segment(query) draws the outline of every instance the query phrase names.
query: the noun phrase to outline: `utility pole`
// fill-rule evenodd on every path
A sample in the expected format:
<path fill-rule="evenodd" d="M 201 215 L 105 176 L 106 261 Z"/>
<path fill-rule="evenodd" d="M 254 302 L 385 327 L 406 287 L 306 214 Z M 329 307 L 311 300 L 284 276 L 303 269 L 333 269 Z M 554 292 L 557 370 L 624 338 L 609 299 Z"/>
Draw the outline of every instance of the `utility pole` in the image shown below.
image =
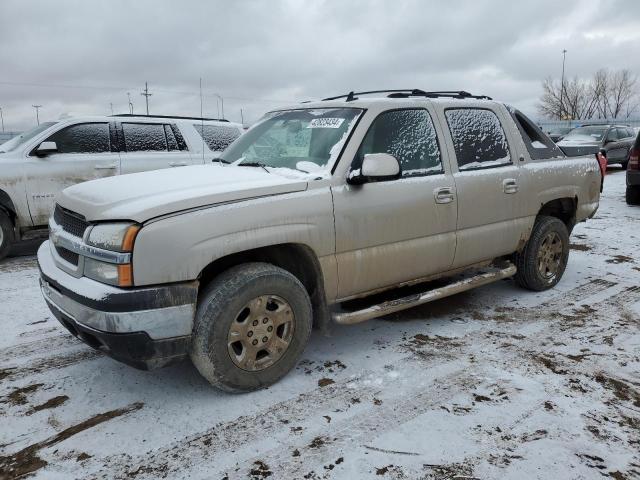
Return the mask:
<path fill-rule="evenodd" d="M 216 96 L 219 100 L 220 98 L 221 107 L 221 111 L 222 115 L 221 118 L 223 119 L 225 118 L 224 111 L 224 100 L 222 96 L 216 93 L 213 94 Z"/>
<path fill-rule="evenodd" d="M 147 117 L 149 114 L 149 97 L 153 95 L 148 92 L 148 85 L 146 81 L 145 83 L 145 88 L 144 92 L 141 93 L 142 96 L 145 96 L 146 104 L 146 111 Z"/>
<path fill-rule="evenodd" d="M 2 127 L 2 132 L 4 133 L 5 131 L 3 115 L 3 111 L 1 106 L 0 109 L 0 119 Z"/>
<path fill-rule="evenodd" d="M 42 108 L 42 105 L 32 105 L 33 109 L 34 107 L 36 111 L 37 123 L 39 126 L 39 108 Z"/>
<path fill-rule="evenodd" d="M 566 55 L 567 51 L 565 48 L 562 52 L 563 54 L 562 72 L 561 81 L 560 103 L 560 119 L 562 120 L 563 113 L 563 109 L 564 105 L 563 106 L 564 86 L 565 64 Z"/>
<path fill-rule="evenodd" d="M 127 92 L 128 99 L 129 113 L 133 115 L 133 103 L 131 101 L 130 92 Z"/>
<path fill-rule="evenodd" d="M 110 102 L 110 108 L 112 117 L 114 114 L 113 108 L 113 104 L 114 103 Z"/>
<path fill-rule="evenodd" d="M 240 111 L 241 117 L 241 124 L 244 125 L 243 114 L 243 110 L 241 107 Z"/>

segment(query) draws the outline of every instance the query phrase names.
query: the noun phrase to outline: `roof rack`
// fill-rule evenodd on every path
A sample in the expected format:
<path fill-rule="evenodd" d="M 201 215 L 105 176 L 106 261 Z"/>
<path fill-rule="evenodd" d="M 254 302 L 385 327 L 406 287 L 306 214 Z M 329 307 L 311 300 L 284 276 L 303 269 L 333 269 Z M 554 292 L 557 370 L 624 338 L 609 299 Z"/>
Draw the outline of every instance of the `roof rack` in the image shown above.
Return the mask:
<path fill-rule="evenodd" d="M 229 120 L 225 119 L 210 118 L 196 117 L 178 116 L 160 115 L 133 114 L 115 114 L 111 117 L 141 117 L 154 118 L 171 119 L 194 120 L 214 121 L 225 122 L 229 122 Z"/>
<path fill-rule="evenodd" d="M 383 93 L 388 93 L 387 98 L 406 98 L 416 96 L 430 98 L 437 98 L 442 97 L 464 99 L 479 99 L 492 100 L 491 97 L 484 95 L 472 95 L 471 93 L 464 91 L 435 91 L 429 92 L 418 89 L 392 89 L 388 90 L 379 90 L 359 92 L 352 91 L 347 94 L 333 97 L 324 98 L 323 101 L 337 100 L 338 99 L 345 98 L 347 102 L 356 100 L 358 95 L 365 95 Z"/>

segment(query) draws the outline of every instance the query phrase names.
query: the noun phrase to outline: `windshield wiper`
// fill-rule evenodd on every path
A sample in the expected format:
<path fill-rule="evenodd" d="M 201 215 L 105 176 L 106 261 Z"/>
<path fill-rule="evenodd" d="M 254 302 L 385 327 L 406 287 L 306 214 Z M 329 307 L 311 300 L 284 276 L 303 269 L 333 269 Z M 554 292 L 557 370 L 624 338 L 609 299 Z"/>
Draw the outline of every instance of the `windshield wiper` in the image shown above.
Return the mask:
<path fill-rule="evenodd" d="M 236 165 L 239 166 L 258 167 L 259 167 L 263 168 L 267 173 L 271 173 L 266 167 L 266 165 L 260 162 L 254 161 L 252 162 L 243 162 Z"/>
<path fill-rule="evenodd" d="M 216 162 L 226 164 L 231 164 L 231 162 L 227 160 L 220 157 L 212 159 L 212 162 Z"/>

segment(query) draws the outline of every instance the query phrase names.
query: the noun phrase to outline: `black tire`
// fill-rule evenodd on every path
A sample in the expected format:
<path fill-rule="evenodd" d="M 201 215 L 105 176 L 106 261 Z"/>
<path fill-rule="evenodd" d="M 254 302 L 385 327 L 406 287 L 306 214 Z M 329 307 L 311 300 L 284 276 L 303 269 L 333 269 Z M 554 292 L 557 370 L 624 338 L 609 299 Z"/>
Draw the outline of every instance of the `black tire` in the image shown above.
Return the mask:
<path fill-rule="evenodd" d="M 191 360 L 200 373 L 214 386 L 228 392 L 247 392 L 272 385 L 289 372 L 297 363 L 308 341 L 312 327 L 312 306 L 305 288 L 297 278 L 285 270 L 267 263 L 248 263 L 233 267 L 221 274 L 206 287 L 200 296 L 195 318 L 190 353 Z M 245 353 L 245 335 L 232 345 L 230 340 L 233 330 L 239 327 L 261 329 L 262 325 L 251 327 L 249 321 L 254 321 L 249 303 L 265 297 L 283 302 L 287 307 L 277 306 L 278 314 L 294 315 L 286 322 L 288 345 L 285 349 L 277 349 L 273 358 L 280 355 L 275 362 L 259 370 L 250 371 L 237 365 L 238 357 L 232 358 L 233 347 L 240 343 L 241 353 Z M 280 327 L 274 322 L 270 334 L 257 333 L 251 342 L 260 341 L 268 337 L 262 335 L 279 335 Z M 262 362 L 267 352 L 268 362 L 272 361 L 271 354 L 264 350 L 255 353 L 254 360 L 263 354 L 255 363 Z M 271 315 L 266 301 L 261 312 L 256 306 L 256 315 Z M 256 347 L 246 344 L 248 353 L 260 348 L 261 344 Z M 240 319 L 245 311 L 249 311 L 242 321 Z M 271 337 L 266 346 L 271 345 Z M 288 310 L 280 311 L 281 307 Z"/>
<path fill-rule="evenodd" d="M 626 186 L 626 203 L 629 205 L 640 205 L 640 186 Z"/>
<path fill-rule="evenodd" d="M 542 291 L 551 288 L 557 284 L 565 271 L 569 255 L 569 235 L 566 225 L 558 218 L 547 216 L 540 216 L 536 219 L 531 236 L 522 252 L 515 254 L 515 260 L 517 272 L 514 278 L 517 284 L 524 288 L 535 291 Z M 547 270 L 539 265 L 547 250 L 546 242 L 553 243 L 553 249 L 558 248 L 558 252 L 553 254 L 549 262 L 558 266 L 555 271 Z M 541 265 L 547 265 L 543 260 Z"/>
<path fill-rule="evenodd" d="M 14 227 L 12 222 L 10 218 L 4 210 L 0 209 L 0 260 L 4 259 L 8 254 L 14 241 Z"/>
<path fill-rule="evenodd" d="M 627 170 L 628 166 L 628 161 L 626 161 L 621 163 L 622 170 Z"/>

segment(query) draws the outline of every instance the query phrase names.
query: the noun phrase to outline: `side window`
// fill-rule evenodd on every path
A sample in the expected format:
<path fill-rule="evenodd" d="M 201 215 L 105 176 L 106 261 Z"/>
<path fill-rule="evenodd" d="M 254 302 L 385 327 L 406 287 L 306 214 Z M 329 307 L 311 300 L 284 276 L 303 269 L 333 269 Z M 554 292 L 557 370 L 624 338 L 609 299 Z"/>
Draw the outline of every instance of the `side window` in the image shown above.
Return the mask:
<path fill-rule="evenodd" d="M 211 151 L 222 151 L 236 139 L 241 135 L 237 128 L 217 125 L 212 125 L 192 124 L 208 146 Z"/>
<path fill-rule="evenodd" d="M 615 128 L 613 128 L 609 130 L 607 134 L 606 141 L 610 142 L 619 140 L 618 139 L 618 136 Z"/>
<path fill-rule="evenodd" d="M 480 168 L 510 164 L 511 160 L 506 136 L 498 118 L 495 113 L 487 109 L 471 108 L 446 109 L 445 113 L 452 137 L 458 165 L 460 170 Z"/>
<path fill-rule="evenodd" d="M 81 153 L 101 153 L 110 152 L 110 135 L 108 123 L 86 123 L 69 126 L 53 134 L 53 135 L 46 140 L 56 142 L 58 153 L 66 153 L 70 154 Z"/>
<path fill-rule="evenodd" d="M 366 154 L 379 153 L 387 153 L 393 155 L 400 162 L 403 177 L 439 173 L 443 172 L 439 147 L 436 132 L 431 117 L 425 109 L 405 109 L 390 111 L 383 113 L 376 118 L 369 129 L 358 152 L 358 158 L 360 163 Z"/>
<path fill-rule="evenodd" d="M 627 138 L 630 136 L 626 128 L 619 128 L 617 129 L 618 133 L 618 138 L 621 139 Z"/>
<path fill-rule="evenodd" d="M 521 135 L 530 156 L 533 160 L 554 158 L 559 157 L 564 157 L 563 153 L 557 145 L 536 125 L 520 111 L 507 107 Z"/>
<path fill-rule="evenodd" d="M 167 143 L 163 124 L 151 124 L 123 123 L 122 126 L 125 142 L 126 152 L 141 151 L 167 151 Z"/>

